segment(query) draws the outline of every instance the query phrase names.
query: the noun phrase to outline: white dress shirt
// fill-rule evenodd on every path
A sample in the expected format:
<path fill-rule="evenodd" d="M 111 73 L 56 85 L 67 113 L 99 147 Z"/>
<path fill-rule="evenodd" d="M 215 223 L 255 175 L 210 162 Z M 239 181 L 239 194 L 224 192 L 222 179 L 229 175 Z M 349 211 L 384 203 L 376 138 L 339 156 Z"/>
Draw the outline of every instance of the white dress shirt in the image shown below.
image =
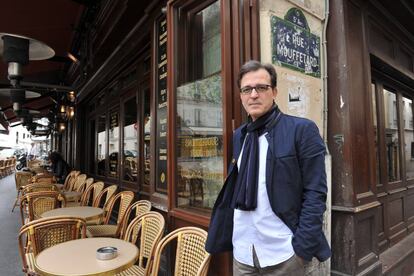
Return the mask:
<path fill-rule="evenodd" d="M 265 134 L 259 136 L 259 164 L 258 193 L 257 208 L 252 211 L 246 211 L 235 209 L 234 214 L 234 225 L 232 241 L 233 241 L 233 256 L 239 262 L 247 265 L 254 266 L 253 261 L 253 245 L 261 267 L 262 268 L 276 265 L 288 259 L 294 255 L 294 251 L 291 243 L 293 235 L 291 231 L 277 215 L 272 211 L 266 188 L 266 159 L 268 148 L 268 143 Z M 237 164 L 239 169 L 243 152 L 242 148 Z"/>

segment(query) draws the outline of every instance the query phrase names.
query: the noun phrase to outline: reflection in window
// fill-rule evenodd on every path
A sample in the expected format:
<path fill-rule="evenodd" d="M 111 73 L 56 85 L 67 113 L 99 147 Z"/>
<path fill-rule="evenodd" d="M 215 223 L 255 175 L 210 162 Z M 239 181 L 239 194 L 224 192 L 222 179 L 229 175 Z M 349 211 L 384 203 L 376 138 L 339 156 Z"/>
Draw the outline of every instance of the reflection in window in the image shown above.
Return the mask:
<path fill-rule="evenodd" d="M 95 151 L 93 146 L 90 150 L 89 155 L 89 173 L 94 174 L 95 172 Z M 90 145 L 95 145 L 95 138 L 96 140 L 95 133 L 95 120 L 91 120 L 89 123 L 89 129 L 90 141 Z"/>
<path fill-rule="evenodd" d="M 192 68 L 197 68 L 194 81 L 182 84 L 177 89 L 177 177 L 177 199 L 178 206 L 185 207 L 211 208 L 222 186 L 223 180 L 223 129 L 222 114 L 221 63 L 220 17 L 220 2 L 217 1 L 196 14 L 193 19 L 194 36 L 198 40 L 194 44 L 199 46 L 191 48 L 199 50 L 199 57 Z"/>
<path fill-rule="evenodd" d="M 105 127 L 106 117 L 104 114 L 99 116 L 98 121 L 98 137 L 97 154 L 96 158 L 97 162 L 98 172 L 99 175 L 105 175 L 105 171 L 106 145 L 106 136 Z"/>
<path fill-rule="evenodd" d="M 118 175 L 118 165 L 119 143 L 119 115 L 118 111 L 114 111 L 110 113 L 110 117 L 109 138 L 109 176 L 113 177 L 117 177 Z"/>
<path fill-rule="evenodd" d="M 151 90 L 148 89 L 144 90 L 144 153 L 144 184 L 149 186 L 150 182 L 150 161 L 151 155 L 150 157 L 151 141 L 150 137 L 151 133 L 151 127 L 150 106 L 150 91 Z"/>
<path fill-rule="evenodd" d="M 385 124 L 385 139 L 387 151 L 387 163 L 388 179 L 391 183 L 391 181 L 396 181 L 401 179 L 400 172 L 399 136 L 398 122 L 397 113 L 396 99 L 396 94 L 384 88 L 383 90 L 384 96 L 384 102 Z"/>
<path fill-rule="evenodd" d="M 414 179 L 414 158 L 413 160 L 414 151 L 413 147 L 414 141 L 414 136 L 412 124 L 413 120 L 412 103 L 412 99 L 406 98 L 408 97 L 403 97 L 403 109 L 404 129 L 405 155 L 406 175 L 407 179 Z"/>
<path fill-rule="evenodd" d="M 137 134 L 138 127 L 137 122 L 137 109 L 136 98 L 134 97 L 125 102 L 124 109 L 124 118 L 123 139 L 123 143 L 124 149 L 123 153 L 124 163 L 124 180 L 133 181 L 135 182 L 137 180 L 138 170 L 137 160 L 138 160 Z"/>
<path fill-rule="evenodd" d="M 372 104 L 372 108 L 373 126 L 375 147 L 376 157 L 376 179 L 377 183 L 381 183 L 380 176 L 380 165 L 379 160 L 380 160 L 379 156 L 378 141 L 378 127 L 377 123 L 376 96 L 376 88 L 374 83 L 371 84 Z"/>

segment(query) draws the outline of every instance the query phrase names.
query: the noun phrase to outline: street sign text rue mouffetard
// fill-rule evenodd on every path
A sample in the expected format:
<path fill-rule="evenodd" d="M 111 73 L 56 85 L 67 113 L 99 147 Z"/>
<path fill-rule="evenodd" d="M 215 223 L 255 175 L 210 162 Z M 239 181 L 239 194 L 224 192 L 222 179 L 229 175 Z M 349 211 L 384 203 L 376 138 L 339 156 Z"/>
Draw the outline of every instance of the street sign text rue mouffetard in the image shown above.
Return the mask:
<path fill-rule="evenodd" d="M 286 14 L 284 20 L 275 16 L 271 16 L 272 51 L 272 63 L 295 70 L 296 70 L 315 77 L 320 77 L 320 37 L 317 36 L 311 33 L 306 19 L 302 11 L 296 8 L 291 8 Z"/>

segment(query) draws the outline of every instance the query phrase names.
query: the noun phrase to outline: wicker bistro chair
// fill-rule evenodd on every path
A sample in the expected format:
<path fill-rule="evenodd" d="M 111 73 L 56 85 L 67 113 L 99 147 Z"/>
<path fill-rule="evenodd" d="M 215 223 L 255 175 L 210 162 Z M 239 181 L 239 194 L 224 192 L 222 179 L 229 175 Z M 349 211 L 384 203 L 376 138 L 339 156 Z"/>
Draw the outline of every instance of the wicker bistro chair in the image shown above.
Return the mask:
<path fill-rule="evenodd" d="M 30 180 L 32 176 L 32 173 L 28 172 L 16 172 L 15 175 L 15 180 L 16 192 L 17 192 L 15 201 L 12 208 L 12 212 L 13 212 L 15 207 L 19 205 L 19 199 L 21 192 L 22 188 L 30 183 Z"/>
<path fill-rule="evenodd" d="M 175 267 L 174 276 L 203 276 L 207 275 L 209 262 L 210 262 L 210 254 L 205 249 L 205 243 L 207 236 L 207 232 L 197 227 L 184 227 L 175 230 L 164 237 L 158 244 L 155 251 L 153 265 L 151 275 L 158 275 L 162 250 L 173 240 L 177 240 Z"/>
<path fill-rule="evenodd" d="M 29 193 L 45 191 L 57 191 L 58 193 L 59 189 L 53 184 L 43 183 L 31 183 L 33 184 L 29 184 L 21 188 L 21 195 L 23 196 Z"/>
<path fill-rule="evenodd" d="M 137 264 L 116 275 L 118 276 L 126 276 L 130 275 L 149 276 L 152 263 L 152 257 L 157 244 L 161 238 L 164 231 L 165 223 L 164 217 L 160 213 L 154 212 L 149 212 L 134 218 L 128 226 L 125 233 L 121 238 L 126 241 L 136 244 L 139 248 L 138 264 Z"/>
<path fill-rule="evenodd" d="M 142 215 L 147 213 L 150 212 L 151 208 L 151 202 L 147 200 L 139 200 L 130 205 L 130 207 L 126 210 L 122 224 L 120 228 L 120 231 L 119 236 L 122 238 L 130 222 L 135 218 Z"/>
<path fill-rule="evenodd" d="M 92 184 L 85 189 L 81 197 L 80 204 L 80 206 L 87 206 L 91 205 L 88 203 L 91 203 L 92 205 L 93 202 L 97 197 L 99 193 L 103 190 L 104 184 L 102 181 L 99 181 Z M 92 200 L 91 198 L 92 195 Z"/>
<path fill-rule="evenodd" d="M 7 160 L 0 160 L 0 176 L 3 177 L 6 175 L 5 172 L 5 167 L 6 169 L 5 162 Z"/>
<path fill-rule="evenodd" d="M 46 211 L 54 209 L 60 207 L 64 207 L 66 204 L 64 197 L 60 193 L 56 191 L 42 191 L 36 192 L 29 193 L 21 197 L 20 207 L 22 224 L 25 224 L 36 219 L 41 218 L 41 214 Z M 27 217 L 25 212 L 27 211 Z"/>
<path fill-rule="evenodd" d="M 67 208 L 68 207 L 80 206 L 80 203 L 82 199 L 83 194 L 85 191 L 87 187 L 91 186 L 91 183 L 92 185 L 94 179 L 92 178 L 87 178 L 81 185 L 77 187 L 76 192 L 81 193 L 80 197 L 66 197 L 67 204 Z"/>
<path fill-rule="evenodd" d="M 101 207 L 101 206 L 105 207 L 109 201 L 112 196 L 114 196 L 115 193 L 117 189 L 117 185 L 112 185 L 107 187 L 100 192 L 97 197 L 94 201 L 92 205 L 94 207 Z M 105 198 L 105 199 L 102 206 L 102 199 Z"/>
<path fill-rule="evenodd" d="M 86 181 L 87 177 L 87 175 L 85 174 L 79 174 L 76 178 L 72 185 L 68 190 L 71 191 L 77 191 L 78 188 Z"/>
<path fill-rule="evenodd" d="M 61 190 L 65 190 L 65 191 L 69 190 L 70 187 L 74 185 L 73 184 L 76 179 L 76 178 L 80 173 L 80 171 L 72 170 L 67 176 L 65 179 L 64 184 L 58 184 L 58 186 Z"/>
<path fill-rule="evenodd" d="M 22 260 L 23 268 L 23 272 L 30 275 L 36 275 L 34 268 L 35 257 L 43 250 L 57 244 L 68 241 L 81 238 L 85 238 L 86 234 L 86 224 L 85 219 L 65 216 L 58 216 L 60 217 L 43 218 L 29 223 L 21 227 L 18 237 L 19 251 Z"/>
<path fill-rule="evenodd" d="M 117 185 L 110 185 L 99 192 L 97 196 L 93 201 L 92 206 L 93 207 L 103 208 L 104 210 L 104 214 L 108 212 L 108 206 L 111 198 L 114 196 L 117 189 Z M 93 225 L 102 224 L 103 222 L 102 218 L 99 219 L 86 221 L 88 225 Z"/>
<path fill-rule="evenodd" d="M 119 237 L 119 235 L 125 213 L 131 204 L 134 198 L 134 193 L 131 191 L 123 191 L 114 196 L 109 203 L 107 211 L 105 210 L 104 216 L 104 220 L 102 225 L 93 225 L 87 226 L 87 237 Z M 109 221 L 115 205 L 119 200 L 119 208 L 116 223 L 115 225 L 109 223 Z"/>

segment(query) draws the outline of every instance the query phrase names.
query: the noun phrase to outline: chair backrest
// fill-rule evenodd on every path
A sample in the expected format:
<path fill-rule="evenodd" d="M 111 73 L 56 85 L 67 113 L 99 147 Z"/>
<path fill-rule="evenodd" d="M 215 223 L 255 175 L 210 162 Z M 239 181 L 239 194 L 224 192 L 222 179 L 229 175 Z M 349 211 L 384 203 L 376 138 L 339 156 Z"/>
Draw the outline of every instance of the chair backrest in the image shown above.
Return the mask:
<path fill-rule="evenodd" d="M 80 173 L 80 171 L 72 170 L 67 176 L 64 182 L 63 190 L 64 188 L 64 190 L 68 190 L 73 183 L 76 178 Z"/>
<path fill-rule="evenodd" d="M 15 174 L 15 178 L 16 190 L 18 190 L 23 186 L 28 185 L 30 180 L 32 176 L 32 173 L 28 172 L 16 172 Z"/>
<path fill-rule="evenodd" d="M 73 184 L 69 189 L 71 191 L 77 191 L 80 186 L 86 181 L 87 175 L 85 174 L 81 174 L 77 176 L 76 179 Z"/>
<path fill-rule="evenodd" d="M 33 183 L 50 183 L 48 184 L 56 183 L 56 178 L 54 176 L 50 176 L 48 177 L 33 177 L 32 179 Z"/>
<path fill-rule="evenodd" d="M 22 222 L 23 226 L 25 223 L 25 211 L 27 210 L 27 217 L 29 222 L 40 218 L 43 212 L 57 208 L 61 206 L 65 206 L 66 204 L 64 197 L 60 193 L 56 191 L 42 191 L 36 192 L 29 193 L 21 197 L 20 204 L 20 209 Z"/>
<path fill-rule="evenodd" d="M 18 236 L 19 251 L 23 265 L 23 271 L 27 272 L 28 267 L 26 253 L 33 253 L 35 256 L 45 249 L 60 243 L 72 240 L 86 237 L 86 223 L 84 219 L 80 218 L 64 216 L 60 216 L 58 217 L 54 217 L 39 219 L 22 226 Z"/>
<path fill-rule="evenodd" d="M 87 178 L 81 185 L 77 187 L 76 191 L 79 192 L 83 193 L 86 189 L 88 187 L 93 183 L 94 179 L 91 177 L 89 178 Z"/>
<path fill-rule="evenodd" d="M 104 186 L 104 184 L 101 180 L 90 185 L 83 191 L 80 201 L 80 206 L 88 206 L 90 202 L 92 204 L 95 199 L 97 196 L 102 190 Z M 91 197 L 92 195 L 92 199 L 91 201 Z"/>
<path fill-rule="evenodd" d="M 105 208 L 105 207 L 109 201 L 109 200 L 114 194 L 117 189 L 117 185 L 112 185 L 107 187 L 100 192 L 97 197 L 94 201 L 92 206 L 95 207 L 100 207 L 102 199 L 105 197 L 105 200 L 103 204 L 103 208 Z"/>
<path fill-rule="evenodd" d="M 156 212 L 148 212 L 140 216 L 134 218 L 128 226 L 124 234 L 121 239 L 125 240 L 137 245 L 139 249 L 138 264 L 144 271 L 144 275 L 149 275 L 152 263 L 152 257 L 154 253 L 157 244 L 161 238 L 164 231 L 165 223 L 164 217 L 160 213 Z"/>
<path fill-rule="evenodd" d="M 119 206 L 116 224 L 118 225 L 117 232 L 118 235 L 120 231 L 120 227 L 122 226 L 122 221 L 126 212 L 126 211 L 131 204 L 134 198 L 134 192 L 130 191 L 122 191 L 111 198 L 107 208 L 104 211 L 104 217 L 103 224 L 108 224 L 116 203 L 119 201 Z"/>
<path fill-rule="evenodd" d="M 157 245 L 154 255 L 154 260 L 151 275 L 158 275 L 161 256 L 163 250 L 171 241 L 176 240 L 177 242 L 175 268 L 174 276 L 202 276 L 207 275 L 210 258 L 210 254 L 205 249 L 205 242 L 207 238 L 207 232 L 202 229 L 195 227 L 184 227 L 175 230 L 164 237 Z"/>
<path fill-rule="evenodd" d="M 45 183 L 31 183 L 33 184 L 29 184 L 23 187 L 21 191 L 21 195 L 23 196 L 29 193 L 35 192 L 46 191 L 59 191 L 59 190 L 56 185 Z"/>
<path fill-rule="evenodd" d="M 41 160 L 37 159 L 33 160 L 28 160 L 27 163 L 27 167 L 32 170 L 33 169 L 34 169 L 40 166 L 41 164 Z"/>
<path fill-rule="evenodd" d="M 125 232 L 127 227 L 132 220 L 136 217 L 141 216 L 151 211 L 151 202 L 147 200 L 139 200 L 130 205 L 128 209 L 126 211 L 121 226 L 119 235 L 122 237 Z"/>

